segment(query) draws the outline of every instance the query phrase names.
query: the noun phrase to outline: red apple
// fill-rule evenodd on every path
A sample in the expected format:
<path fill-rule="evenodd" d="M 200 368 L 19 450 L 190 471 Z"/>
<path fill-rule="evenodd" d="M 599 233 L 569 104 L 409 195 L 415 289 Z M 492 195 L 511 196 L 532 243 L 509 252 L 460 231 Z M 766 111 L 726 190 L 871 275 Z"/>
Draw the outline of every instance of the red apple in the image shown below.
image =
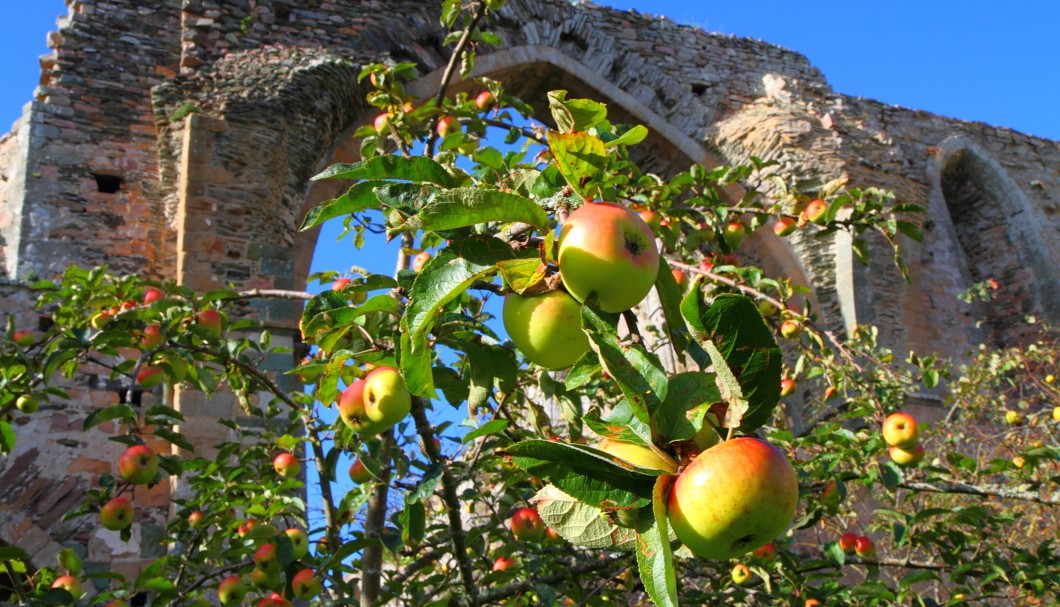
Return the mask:
<path fill-rule="evenodd" d="M 649 209 L 638 211 L 638 214 L 650 228 L 653 234 L 657 233 L 661 225 L 661 216 L 656 211 Z"/>
<path fill-rule="evenodd" d="M 819 199 L 815 199 L 808 204 L 805 210 L 806 218 L 810 221 L 817 224 L 821 224 L 825 222 L 828 205 L 823 201 Z"/>
<path fill-rule="evenodd" d="M 706 558 L 727 559 L 743 554 L 771 541 L 786 529 L 793 519 L 798 501 L 798 483 L 794 468 L 779 449 L 757 438 L 742 437 L 725 441 L 701 453 L 678 476 L 671 489 L 668 501 L 668 517 L 676 537 L 693 552 Z"/>
<path fill-rule="evenodd" d="M 214 337 L 220 337 L 222 330 L 223 321 L 220 312 L 213 308 L 206 308 L 197 313 L 196 318 L 197 323 L 204 331 L 208 335 Z"/>
<path fill-rule="evenodd" d="M 743 585 L 749 582 L 753 576 L 750 568 L 746 565 L 741 563 L 734 566 L 731 575 L 733 582 L 737 585 Z"/>
<path fill-rule="evenodd" d="M 620 205 L 611 203 L 587 203 L 569 215 L 560 232 L 558 259 L 562 281 L 568 292 L 578 301 L 583 301 L 595 294 L 600 308 L 607 312 L 621 312 L 631 308 L 643 300 L 654 284 L 659 268 L 659 254 L 650 227 L 635 213 Z"/>
<path fill-rule="evenodd" d="M 128 448 L 119 459 L 117 465 L 119 476 L 126 481 L 132 484 L 147 484 L 155 479 L 159 466 L 158 458 L 154 451 L 145 445 L 137 445 Z"/>
<path fill-rule="evenodd" d="M 776 556 L 776 548 L 772 542 L 759 547 L 753 551 L 753 556 L 762 561 L 768 562 L 773 560 Z"/>
<path fill-rule="evenodd" d="M 687 287 L 688 283 L 688 276 L 682 269 L 672 268 L 672 274 L 680 290 L 684 291 Z"/>
<path fill-rule="evenodd" d="M 357 458 L 351 465 L 349 471 L 349 475 L 352 481 L 357 484 L 363 484 L 370 481 L 373 477 L 371 473 L 361 460 Z"/>
<path fill-rule="evenodd" d="M 571 366 L 590 348 L 589 340 L 581 327 L 581 304 L 561 289 L 539 295 L 527 297 L 513 293 L 505 297 L 502 314 L 505 329 L 515 345 L 527 360 L 547 369 L 559 369 Z"/>
<path fill-rule="evenodd" d="M 276 592 L 272 592 L 269 596 L 260 599 L 255 605 L 255 607 L 291 607 L 292 603 L 284 597 Z"/>
<path fill-rule="evenodd" d="M 430 252 L 426 251 L 422 251 L 413 257 L 411 266 L 413 271 L 420 272 L 432 256 Z"/>
<path fill-rule="evenodd" d="M 204 523 L 205 519 L 205 514 L 200 511 L 194 511 L 188 515 L 188 520 L 189 526 L 195 528 L 199 527 Z"/>
<path fill-rule="evenodd" d="M 513 514 L 510 520 L 510 526 L 515 538 L 521 541 L 538 541 L 544 538 L 546 526 L 538 514 L 535 509 L 523 507 L 516 510 Z"/>
<path fill-rule="evenodd" d="M 461 130 L 459 121 L 453 116 L 444 116 L 439 121 L 436 128 L 436 131 L 439 137 L 444 137 L 448 134 L 454 132 L 458 132 Z"/>
<path fill-rule="evenodd" d="M 376 131 L 381 133 L 387 130 L 389 126 L 390 122 L 390 118 L 389 114 L 384 113 L 377 115 L 373 122 L 373 125 Z"/>
<path fill-rule="evenodd" d="M 156 324 L 152 324 L 144 328 L 141 340 L 141 345 L 143 349 L 150 350 L 158 347 L 163 341 L 161 326 Z"/>
<path fill-rule="evenodd" d="M 914 466 L 923 460 L 926 452 L 924 446 L 918 443 L 908 448 L 903 448 L 891 445 L 888 449 L 888 453 L 891 459 L 898 465 L 902 467 L 907 467 Z"/>
<path fill-rule="evenodd" d="M 256 567 L 261 570 L 266 572 L 279 571 L 280 567 L 280 562 L 278 557 L 278 553 L 276 545 L 272 543 L 267 543 L 260 546 L 255 552 L 253 556 L 253 561 Z"/>
<path fill-rule="evenodd" d="M 783 337 L 789 339 L 793 339 L 799 336 L 802 330 L 801 326 L 797 321 L 791 320 L 785 320 L 780 327 L 780 332 Z"/>
<path fill-rule="evenodd" d="M 888 415 L 883 424 L 882 433 L 885 440 L 888 445 L 904 449 L 908 449 L 917 444 L 919 435 L 919 430 L 917 422 L 914 416 L 904 412 L 897 412 Z"/>
<path fill-rule="evenodd" d="M 131 502 L 127 498 L 118 496 L 110 500 L 101 508 L 100 515 L 100 521 L 103 527 L 109 530 L 121 530 L 130 526 L 133 518 L 133 507 Z"/>
<path fill-rule="evenodd" d="M 321 581 L 312 569 L 302 569 L 293 576 L 291 584 L 294 595 L 298 598 L 305 599 L 310 599 L 319 595 L 322 589 Z"/>
<path fill-rule="evenodd" d="M 476 96 L 474 103 L 479 110 L 487 110 L 492 108 L 495 103 L 494 95 L 489 91 L 483 91 Z"/>
<path fill-rule="evenodd" d="M 774 233 L 778 236 L 783 237 L 790 235 L 796 230 L 797 222 L 794 218 L 786 217 L 782 217 L 777 219 L 773 226 Z"/>
<path fill-rule="evenodd" d="M 368 418 L 365 409 L 364 394 L 365 380 L 359 378 L 349 385 L 342 393 L 338 402 L 338 408 L 341 419 L 353 431 L 367 435 L 374 435 L 385 430 L 386 426 L 374 422 Z"/>
<path fill-rule="evenodd" d="M 148 390 L 160 384 L 165 378 L 165 371 L 161 366 L 148 364 L 141 367 L 138 372 L 136 378 L 137 382 L 143 389 Z"/>
<path fill-rule="evenodd" d="M 871 539 L 864 536 L 859 536 L 855 542 L 855 552 L 858 556 L 865 557 L 872 557 L 876 555 L 876 549 Z"/>
<path fill-rule="evenodd" d="M 69 592 L 75 599 L 79 599 L 84 594 L 81 581 L 72 576 L 67 575 L 57 577 L 50 588 L 57 589 L 63 589 Z"/>
<path fill-rule="evenodd" d="M 859 535 L 853 532 L 846 532 L 839 538 L 838 543 L 839 547 L 845 552 L 854 551 Z"/>
<path fill-rule="evenodd" d="M 338 279 L 334 281 L 330 287 L 332 291 L 341 291 L 348 285 L 353 281 L 349 278 L 344 277 Z"/>
<path fill-rule="evenodd" d="M 12 341 L 17 345 L 23 348 L 31 347 L 35 341 L 35 340 L 32 332 L 27 330 L 17 330 L 12 333 Z"/>
<path fill-rule="evenodd" d="M 113 316 L 113 313 L 109 310 L 103 310 L 90 317 L 89 322 L 91 327 L 97 330 L 101 330 L 109 323 Z"/>
<path fill-rule="evenodd" d="M 221 603 L 226 606 L 235 605 L 242 602 L 247 592 L 247 586 L 240 577 L 235 575 L 224 578 L 220 583 L 217 590 L 218 596 Z"/>
<path fill-rule="evenodd" d="M 164 292 L 154 288 L 150 288 L 145 291 L 143 296 L 142 301 L 144 305 L 148 305 L 156 301 L 158 301 L 164 298 Z"/>
<path fill-rule="evenodd" d="M 794 393 L 797 385 L 794 379 L 786 378 L 781 380 L 780 387 L 780 396 L 788 396 Z"/>
<path fill-rule="evenodd" d="M 249 518 L 240 523 L 240 524 L 237 528 L 237 533 L 239 537 L 244 537 L 247 533 L 258 525 L 258 521 L 253 518 Z"/>
<path fill-rule="evenodd" d="M 291 478 L 295 477 L 300 473 L 302 464 L 292 453 L 284 452 L 279 454 L 274 458 L 273 463 L 274 470 L 282 477 L 287 478 Z"/>
<path fill-rule="evenodd" d="M 500 556 L 495 559 L 492 569 L 492 571 L 504 571 L 514 566 L 515 566 L 515 562 L 512 558 L 505 556 Z"/>

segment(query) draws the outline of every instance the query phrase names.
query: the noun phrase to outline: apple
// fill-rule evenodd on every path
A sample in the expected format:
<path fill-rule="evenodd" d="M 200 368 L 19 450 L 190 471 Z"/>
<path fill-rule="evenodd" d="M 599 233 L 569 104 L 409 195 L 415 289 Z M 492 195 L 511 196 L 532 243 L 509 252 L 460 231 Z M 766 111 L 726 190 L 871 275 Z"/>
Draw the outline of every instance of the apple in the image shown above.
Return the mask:
<path fill-rule="evenodd" d="M 782 451 L 762 440 L 751 437 L 741 437 L 722 442 L 698 455 L 677 477 L 671 488 L 668 500 L 668 518 L 677 538 L 694 553 L 706 558 L 727 559 L 743 554 L 771 541 L 788 527 L 795 515 L 799 493 L 796 472 Z"/>
<path fill-rule="evenodd" d="M 558 544 L 563 541 L 559 533 L 550 527 L 546 527 L 544 541 L 550 544 Z"/>
<path fill-rule="evenodd" d="M 754 550 L 752 554 L 756 558 L 762 561 L 769 562 L 776 558 L 776 549 L 774 544 L 770 542 Z"/>
<path fill-rule="evenodd" d="M 130 607 L 129 603 L 121 600 L 116 599 L 105 603 L 104 607 Z M 198 607 L 194 601 L 191 603 L 189 603 L 189 607 Z M 205 607 L 209 607 L 209 602 L 205 603 Z"/>
<path fill-rule="evenodd" d="M 492 569 L 492 571 L 504 571 L 514 566 L 516 562 L 511 557 L 505 556 L 500 556 L 495 559 Z"/>
<path fill-rule="evenodd" d="M 1013 464 L 1016 468 L 1021 469 L 1026 465 L 1026 459 L 1021 456 L 1017 456 L 1011 459 Z"/>
<path fill-rule="evenodd" d="M 242 602 L 247 592 L 247 586 L 240 577 L 232 575 L 223 579 L 218 586 L 217 592 L 220 602 L 224 605 L 234 605 Z"/>
<path fill-rule="evenodd" d="M 819 199 L 815 199 L 808 204 L 805 210 L 805 214 L 808 220 L 816 224 L 821 224 L 825 223 L 826 215 L 829 206 L 823 201 Z"/>
<path fill-rule="evenodd" d="M 1047 384 L 1051 384 L 1055 381 L 1055 377 L 1053 374 L 1049 374 L 1045 376 L 1044 380 Z"/>
<path fill-rule="evenodd" d="M 661 216 L 656 211 L 649 209 L 645 209 L 638 212 L 638 214 L 650 228 L 653 234 L 657 233 L 661 225 Z"/>
<path fill-rule="evenodd" d="M 142 300 L 143 305 L 148 305 L 156 301 L 158 301 L 164 298 L 164 293 L 160 290 L 153 288 L 145 290 Z"/>
<path fill-rule="evenodd" d="M 1005 413 L 1005 418 L 1006 422 L 1012 425 L 1022 425 L 1024 419 L 1021 413 L 1017 411 L 1013 410 L 1007 410 Z"/>
<path fill-rule="evenodd" d="M 599 307 L 606 312 L 623 312 L 638 304 L 648 293 L 654 284 L 659 268 L 659 254 L 650 227 L 637 214 L 618 204 L 602 202 L 585 204 L 570 214 L 562 227 L 559 238 L 558 259 L 562 281 L 568 292 L 581 303 L 595 293 Z"/>
<path fill-rule="evenodd" d="M 365 410 L 364 389 L 366 383 L 364 379 L 358 379 L 349 385 L 341 394 L 338 404 L 339 414 L 344 423 L 353 431 L 367 435 L 374 435 L 385 430 L 386 426 L 374 422 L 368 418 Z"/>
<path fill-rule="evenodd" d="M 258 525 L 258 521 L 253 518 L 249 518 L 240 523 L 240 524 L 237 528 L 237 533 L 239 537 L 244 537 L 247 533 Z"/>
<path fill-rule="evenodd" d="M 195 528 L 202 526 L 205 520 L 205 514 L 200 511 L 194 511 L 188 515 L 188 522 L 190 527 Z"/>
<path fill-rule="evenodd" d="M 917 444 L 919 435 L 919 429 L 916 419 L 910 414 L 902 412 L 897 412 L 888 415 L 883 424 L 882 432 L 884 439 L 888 445 L 904 449 L 908 449 Z"/>
<path fill-rule="evenodd" d="M 155 348 L 162 344 L 163 338 L 160 325 L 152 324 L 144 328 L 141 340 L 141 345 L 143 349 L 150 350 Z"/>
<path fill-rule="evenodd" d="M 680 290 L 684 291 L 687 287 L 688 283 L 688 276 L 682 269 L 672 268 L 672 274 Z"/>
<path fill-rule="evenodd" d="M 773 226 L 774 233 L 778 236 L 783 237 L 790 235 L 796 230 L 797 222 L 794 218 L 786 217 L 782 217 L 777 219 Z"/>
<path fill-rule="evenodd" d="M 266 597 L 260 599 L 255 605 L 255 607 L 291 607 L 292 603 L 284 597 L 276 592 L 272 592 Z"/>
<path fill-rule="evenodd" d="M 748 566 L 742 563 L 734 566 L 731 573 L 732 581 L 737 585 L 743 585 L 749 582 L 753 576 Z"/>
<path fill-rule="evenodd" d="M 865 536 L 859 536 L 855 542 L 855 552 L 858 556 L 865 557 L 871 557 L 876 555 L 876 549 L 871 539 Z"/>
<path fill-rule="evenodd" d="M 757 306 L 760 314 L 765 318 L 769 318 L 777 315 L 779 311 L 779 308 L 771 302 L 767 300 L 761 300 Z"/>
<path fill-rule="evenodd" d="M 108 310 L 104 310 L 95 314 L 90 317 L 89 322 L 91 327 L 97 330 L 101 330 L 109 323 L 113 316 L 113 313 Z"/>
<path fill-rule="evenodd" d="M 57 577 L 53 582 L 51 588 L 56 589 L 63 589 L 69 592 L 75 599 L 79 599 L 84 593 L 80 580 L 72 576 L 66 575 Z"/>
<path fill-rule="evenodd" d="M 300 473 L 302 466 L 301 462 L 292 454 L 288 452 L 282 452 L 275 457 L 273 461 L 274 470 L 282 477 L 287 478 L 291 478 L 295 477 Z"/>
<path fill-rule="evenodd" d="M 833 386 L 828 386 L 823 394 L 823 399 L 826 401 L 836 397 L 838 393 L 837 389 Z"/>
<path fill-rule="evenodd" d="M 728 223 L 723 227 L 722 236 L 729 249 L 734 250 L 738 249 L 742 241 L 746 235 L 746 229 L 741 222 L 736 221 Z"/>
<path fill-rule="evenodd" d="M 293 576 L 291 584 L 293 593 L 297 598 L 306 599 L 310 599 L 319 595 L 322 589 L 321 581 L 312 569 L 302 569 Z"/>
<path fill-rule="evenodd" d="M 793 339 L 797 337 L 801 334 L 802 328 L 798 322 L 793 320 L 785 320 L 780 327 L 780 332 L 783 337 L 789 339 Z"/>
<path fill-rule="evenodd" d="M 308 555 L 309 541 L 307 533 L 301 529 L 293 527 L 284 530 L 292 545 L 292 555 L 294 559 L 300 559 Z"/>
<path fill-rule="evenodd" d="M 838 541 L 839 547 L 845 552 L 849 552 L 854 550 L 856 545 L 857 540 L 860 536 L 853 532 L 847 532 L 842 534 Z"/>
<path fill-rule="evenodd" d="M 439 121 L 436 128 L 437 135 L 440 137 L 445 137 L 448 133 L 460 131 L 460 125 L 458 120 L 452 116 L 444 116 Z"/>
<path fill-rule="evenodd" d="M 31 394 L 22 394 L 16 401 L 16 406 L 23 414 L 31 414 L 35 412 L 39 409 L 39 400 Z"/>
<path fill-rule="evenodd" d="M 494 95 L 489 91 L 483 91 L 476 96 L 474 103 L 479 110 L 487 110 L 492 108 L 495 103 Z"/>
<path fill-rule="evenodd" d="M 520 541 L 538 541 L 544 538 L 546 526 L 534 508 L 523 507 L 516 510 L 513 514 L 510 520 L 510 527 L 515 538 Z"/>
<path fill-rule="evenodd" d="M 270 543 L 260 545 L 253 555 L 253 562 L 257 568 L 268 573 L 279 571 L 280 565 L 276 544 Z"/>
<path fill-rule="evenodd" d="M 1053 420 L 1056 421 L 1060 421 L 1060 406 L 1056 406 L 1053 410 L 1052 415 Z"/>
<path fill-rule="evenodd" d="M 595 448 L 605 452 L 627 463 L 640 468 L 659 470 L 672 474 L 676 472 L 676 467 L 673 463 L 668 462 L 650 448 L 633 443 L 609 439 L 605 439 L 595 445 Z"/>
<path fill-rule="evenodd" d="M 222 330 L 223 321 L 219 312 L 213 308 L 207 308 L 200 311 L 196 314 L 196 320 L 198 324 L 204 331 L 208 335 L 212 337 L 220 337 Z"/>
<path fill-rule="evenodd" d="M 797 385 L 794 379 L 787 378 L 783 378 L 780 383 L 780 396 L 788 396 L 794 393 L 796 389 Z"/>
<path fill-rule="evenodd" d="M 133 509 L 132 504 L 127 498 L 118 496 L 110 500 L 101 508 L 100 515 L 100 521 L 103 527 L 107 529 L 116 531 L 124 529 L 131 525 L 133 516 Z"/>
<path fill-rule="evenodd" d="M 31 347 L 35 341 L 35 340 L 32 332 L 27 330 L 17 330 L 12 333 L 12 341 L 17 345 L 23 348 Z"/>
<path fill-rule="evenodd" d="M 432 256 L 430 252 L 426 251 L 422 251 L 413 257 L 411 264 L 412 270 L 416 272 L 420 272 Z"/>
<path fill-rule="evenodd" d="M 155 452 L 145 445 L 137 445 L 128 448 L 120 457 L 117 464 L 119 476 L 126 481 L 132 484 L 147 484 L 155 479 L 159 466 L 159 461 Z"/>
<path fill-rule="evenodd" d="M 357 484 L 363 484 L 370 481 L 373 477 L 372 474 L 360 459 L 356 459 L 351 465 L 349 471 L 349 475 L 352 481 Z"/>
<path fill-rule="evenodd" d="M 344 277 L 338 279 L 334 281 L 330 287 L 332 291 L 341 291 L 348 285 L 353 281 L 349 278 Z"/>
<path fill-rule="evenodd" d="M 812 599 L 807 599 L 805 603 L 804 602 L 804 607 L 819 607 L 822 605 L 820 601 L 814 598 L 810 598 Z"/>
<path fill-rule="evenodd" d="M 149 364 L 141 367 L 138 372 L 136 378 L 137 382 L 144 390 L 148 390 L 160 384 L 165 378 L 165 371 L 161 366 Z"/>
<path fill-rule="evenodd" d="M 390 427 L 408 415 L 411 410 L 411 396 L 400 373 L 396 369 L 389 367 L 377 367 L 365 377 L 363 391 L 363 403 L 365 416 L 371 421 L 384 427 Z"/>
<path fill-rule="evenodd" d="M 925 450 L 922 444 L 916 444 L 912 447 L 908 448 L 903 448 L 891 445 L 888 449 L 889 457 L 898 465 L 904 467 L 913 466 L 919 463 L 925 457 Z"/>
<path fill-rule="evenodd" d="M 581 304 L 561 289 L 529 297 L 513 293 L 505 297 L 502 312 L 503 326 L 517 348 L 527 360 L 547 369 L 560 369 L 573 365 L 590 347 L 589 339 L 581 328 Z"/>

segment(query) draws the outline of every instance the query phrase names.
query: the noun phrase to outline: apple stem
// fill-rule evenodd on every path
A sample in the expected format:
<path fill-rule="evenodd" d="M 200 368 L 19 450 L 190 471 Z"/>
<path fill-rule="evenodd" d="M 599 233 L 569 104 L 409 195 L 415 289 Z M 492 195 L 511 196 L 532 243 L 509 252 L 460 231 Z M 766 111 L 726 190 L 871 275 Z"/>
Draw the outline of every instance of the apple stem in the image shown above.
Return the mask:
<path fill-rule="evenodd" d="M 643 339 L 639 331 L 636 314 L 632 310 L 627 310 L 621 313 L 631 337 L 632 342 L 635 344 L 639 344 L 643 343 Z"/>

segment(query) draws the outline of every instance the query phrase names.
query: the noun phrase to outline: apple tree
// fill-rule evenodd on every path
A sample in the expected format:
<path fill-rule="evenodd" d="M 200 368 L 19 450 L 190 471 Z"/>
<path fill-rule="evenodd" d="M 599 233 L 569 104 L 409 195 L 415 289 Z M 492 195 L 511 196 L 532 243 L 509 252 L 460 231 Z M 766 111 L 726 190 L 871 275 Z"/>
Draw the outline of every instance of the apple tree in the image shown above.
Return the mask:
<path fill-rule="evenodd" d="M 863 260 L 874 238 L 904 273 L 900 240 L 919 237 L 916 208 L 879 189 L 834 181 L 803 192 L 771 162 L 752 158 L 747 165 L 689 169 L 666 177 L 641 172 L 630 152 L 649 135 L 643 126 L 611 123 L 605 104 L 553 91 L 548 97 L 550 129 L 531 122 L 532 109 L 491 79 L 478 79 L 472 92 L 446 96 L 449 83 L 473 67 L 475 45 L 500 43 L 487 24 L 502 2 L 444 2 L 442 14 L 453 56 L 435 99 L 409 98 L 403 84 L 417 75 L 413 64 L 370 65 L 361 72 L 379 117 L 359 130 L 362 160 L 330 167 L 316 178 L 347 180 L 346 193 L 310 211 L 302 229 L 341 220 L 357 248 L 377 232 L 401 241 L 393 275 L 327 272 L 311 278 L 331 286 L 320 293 L 221 290 L 198 294 L 179 285 L 77 268 L 30 285 L 51 326 L 29 334 L 10 323 L 0 350 L 0 451 L 14 449 L 19 420 L 66 393 L 80 373 L 102 374 L 129 387 L 121 402 L 93 410 L 82 422 L 85 432 L 114 428 L 109 439 L 129 448 L 67 518 L 94 517 L 128 541 L 137 509 L 132 489 L 180 479 L 166 518 L 165 553 L 133 577 L 84 569 L 75 551 L 63 551 L 55 564 L 33 563 L 19 546 L 0 546 L 0 593 L 25 604 L 284 605 L 297 599 L 322 604 L 719 604 L 846 605 L 1047 604 L 1057 596 L 1057 348 L 1053 329 L 1035 322 L 1027 344 L 978 352 L 963 362 L 886 350 L 872 325 L 838 336 L 807 302 L 806 289 L 783 276 L 770 276 L 739 255 L 745 234 L 760 228 L 806 239 L 846 230 Z M 154 397 L 172 388 L 237 398 L 243 416 L 216 420 L 230 431 L 209 453 L 198 453 L 182 428 L 183 412 Z M 301 337 L 312 353 L 285 377 L 265 370 L 271 357 L 294 354 L 278 346 L 242 304 L 269 296 L 303 299 Z M 944 422 L 928 426 L 907 415 L 897 435 L 890 421 L 923 389 L 943 392 L 950 408 Z M 635 309 L 647 297 L 660 313 L 650 318 Z M 989 298 L 989 284 L 968 295 Z"/>

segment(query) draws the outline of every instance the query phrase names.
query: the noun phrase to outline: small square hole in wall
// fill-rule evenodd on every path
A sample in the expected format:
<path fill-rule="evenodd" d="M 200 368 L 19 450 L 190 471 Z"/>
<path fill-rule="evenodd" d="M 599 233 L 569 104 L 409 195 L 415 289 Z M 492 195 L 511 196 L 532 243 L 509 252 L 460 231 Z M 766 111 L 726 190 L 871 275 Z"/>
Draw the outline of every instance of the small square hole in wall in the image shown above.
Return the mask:
<path fill-rule="evenodd" d="M 118 192 L 123 182 L 122 176 L 112 175 L 93 173 L 92 175 L 96 181 L 98 193 L 114 193 Z"/>

